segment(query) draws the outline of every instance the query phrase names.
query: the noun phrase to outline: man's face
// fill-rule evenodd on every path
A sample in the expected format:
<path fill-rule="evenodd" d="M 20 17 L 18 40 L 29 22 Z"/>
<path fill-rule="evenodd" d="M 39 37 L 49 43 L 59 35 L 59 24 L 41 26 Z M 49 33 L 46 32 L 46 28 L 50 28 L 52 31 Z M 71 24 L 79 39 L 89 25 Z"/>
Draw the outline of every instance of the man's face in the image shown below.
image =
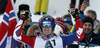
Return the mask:
<path fill-rule="evenodd" d="M 51 21 L 43 21 L 42 24 L 42 28 L 43 26 L 42 31 L 43 29 L 43 34 L 48 35 L 52 32 L 52 26 Z"/>
<path fill-rule="evenodd" d="M 87 12 L 87 16 L 93 19 L 94 20 L 95 20 L 95 16 L 92 16 L 92 13 Z"/>
<path fill-rule="evenodd" d="M 47 26 L 43 28 L 43 34 L 48 35 L 52 32 L 52 27 L 49 27 Z"/>
<path fill-rule="evenodd" d="M 92 31 L 93 27 L 92 29 L 92 24 L 88 22 L 87 22 L 83 24 L 84 33 L 87 34 L 88 34 Z"/>

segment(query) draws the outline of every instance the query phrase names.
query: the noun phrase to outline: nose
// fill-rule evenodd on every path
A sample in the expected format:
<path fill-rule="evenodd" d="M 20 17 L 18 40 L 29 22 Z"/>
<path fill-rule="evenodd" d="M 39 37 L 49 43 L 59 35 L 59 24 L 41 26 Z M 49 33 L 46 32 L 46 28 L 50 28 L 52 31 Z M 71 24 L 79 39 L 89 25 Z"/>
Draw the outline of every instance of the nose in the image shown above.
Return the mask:
<path fill-rule="evenodd" d="M 85 28 L 89 28 L 88 24 L 86 27 L 85 25 Z"/>
<path fill-rule="evenodd" d="M 45 28 L 49 28 L 46 24 Z"/>

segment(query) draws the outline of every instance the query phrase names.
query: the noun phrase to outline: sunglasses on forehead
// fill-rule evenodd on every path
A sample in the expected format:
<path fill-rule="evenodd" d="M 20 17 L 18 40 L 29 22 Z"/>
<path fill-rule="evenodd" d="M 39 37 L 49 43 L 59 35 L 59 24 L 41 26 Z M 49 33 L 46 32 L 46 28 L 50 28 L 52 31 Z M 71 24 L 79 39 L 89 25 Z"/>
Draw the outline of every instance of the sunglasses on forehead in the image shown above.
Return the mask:
<path fill-rule="evenodd" d="M 47 27 L 52 27 L 52 25 L 51 21 L 43 21 L 42 23 L 42 27 L 44 27 L 49 26 Z"/>

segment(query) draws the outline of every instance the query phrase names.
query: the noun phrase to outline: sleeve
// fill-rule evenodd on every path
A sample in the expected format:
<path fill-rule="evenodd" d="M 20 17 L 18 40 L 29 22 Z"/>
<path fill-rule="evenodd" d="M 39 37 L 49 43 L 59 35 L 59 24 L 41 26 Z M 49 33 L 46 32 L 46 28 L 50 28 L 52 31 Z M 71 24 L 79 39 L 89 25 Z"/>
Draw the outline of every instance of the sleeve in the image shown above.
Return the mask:
<path fill-rule="evenodd" d="M 80 41 L 84 38 L 84 34 L 83 27 L 81 20 L 79 19 L 80 20 L 76 20 L 76 34 L 68 36 L 61 36 L 63 43 L 63 47 L 72 43 L 75 41 Z"/>
<path fill-rule="evenodd" d="M 23 24 L 23 20 L 20 20 L 16 26 L 13 34 L 13 38 L 17 41 L 21 42 L 22 43 L 27 44 L 31 46 L 33 46 L 35 41 L 36 37 L 30 37 L 25 35 L 21 35 L 22 28 Z"/>
<path fill-rule="evenodd" d="M 76 22 L 74 22 L 74 26 L 73 24 L 71 31 L 70 29 L 70 35 L 76 34 Z M 83 21 L 84 17 L 84 16 L 81 12 L 79 15 L 81 19 L 81 23 Z"/>
<path fill-rule="evenodd" d="M 81 19 L 82 22 L 84 18 L 84 16 L 85 15 L 80 13 L 79 15 Z"/>

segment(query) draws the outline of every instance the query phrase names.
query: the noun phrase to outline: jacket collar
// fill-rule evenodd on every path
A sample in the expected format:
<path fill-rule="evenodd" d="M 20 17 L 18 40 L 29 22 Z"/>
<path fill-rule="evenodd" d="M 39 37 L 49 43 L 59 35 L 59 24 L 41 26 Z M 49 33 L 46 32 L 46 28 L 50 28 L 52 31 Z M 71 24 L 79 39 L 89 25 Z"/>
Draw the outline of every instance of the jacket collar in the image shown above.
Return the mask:
<path fill-rule="evenodd" d="M 49 39 L 55 36 L 55 35 L 56 34 L 52 33 L 48 35 L 42 34 L 41 33 L 41 37 L 45 40 Z"/>

